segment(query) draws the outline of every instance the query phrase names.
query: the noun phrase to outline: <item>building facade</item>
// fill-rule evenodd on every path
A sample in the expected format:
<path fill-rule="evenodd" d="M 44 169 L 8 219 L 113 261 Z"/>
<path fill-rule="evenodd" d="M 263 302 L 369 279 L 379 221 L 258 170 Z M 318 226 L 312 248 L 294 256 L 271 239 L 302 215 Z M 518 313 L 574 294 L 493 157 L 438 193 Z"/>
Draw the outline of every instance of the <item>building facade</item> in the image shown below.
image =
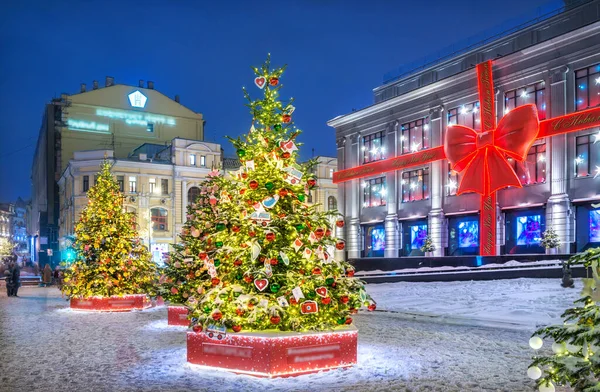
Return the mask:
<path fill-rule="evenodd" d="M 112 171 L 123 193 L 125 210 L 136 214 L 140 238 L 148 245 L 156 262 L 161 263 L 163 254 L 169 251 L 169 245 L 178 241 L 177 236 L 186 220 L 187 207 L 200 193 L 199 185 L 213 168 L 221 166 L 222 154 L 220 145 L 201 141 L 176 138 L 167 146 L 146 143 L 136 148 L 129 158 L 117 158 L 112 150 L 99 150 L 75 152 L 58 182 L 60 198 L 59 228 L 59 242 L 62 252 L 68 247 L 80 214 L 87 204 L 87 190 L 94 185 L 94 179 L 105 156 L 114 161 Z"/>
<path fill-rule="evenodd" d="M 79 93 L 62 95 L 45 106 L 32 167 L 32 177 L 31 234 L 33 238 L 33 246 L 36 251 L 41 267 L 48 261 L 48 248 L 51 254 L 58 251 L 59 223 L 60 212 L 58 182 L 76 151 L 97 150 L 112 150 L 115 158 L 127 159 L 134 149 L 144 143 L 168 145 L 175 137 L 193 140 L 202 140 L 204 135 L 204 121 L 202 115 L 181 105 L 178 95 L 172 99 L 155 90 L 153 82 L 140 81 L 138 86 L 116 84 L 112 77 L 107 77 L 102 89 L 95 80 L 90 90 L 82 83 Z"/>
<path fill-rule="evenodd" d="M 317 180 L 317 187 L 309 192 L 307 200 L 308 204 L 317 204 L 317 210 L 323 212 L 337 210 L 338 206 L 337 199 L 337 185 L 333 183 L 333 174 L 337 168 L 337 158 L 331 157 L 320 156 L 316 158 L 318 162 L 316 166 L 313 168 L 313 172 Z"/>
<path fill-rule="evenodd" d="M 12 218 L 14 214 L 14 208 L 12 204 L 6 203 L 2 203 L 0 206 L 0 237 L 8 241 L 11 241 L 11 224 Z"/>
<path fill-rule="evenodd" d="M 600 106 L 600 1 L 587 1 L 567 8 L 557 15 L 472 50 L 388 82 L 374 89 L 375 103 L 371 106 L 333 119 L 328 122 L 336 131 L 339 170 L 358 168 L 366 164 L 442 146 L 448 124 L 457 124 L 481 130 L 481 116 L 475 65 L 492 59 L 497 121 L 516 107 L 526 104 L 536 105 L 540 121 Z M 426 235 L 431 236 L 436 247 L 435 256 L 479 255 L 479 230 L 480 197 L 474 193 L 455 195 L 462 175 L 451 171 L 447 160 L 439 160 L 419 166 L 338 182 L 339 208 L 346 220 L 344 234 L 348 258 L 422 256 L 420 248 Z M 600 127 L 535 140 L 524 163 L 511 162 L 523 188 L 512 187 L 497 192 L 496 250 L 500 254 L 544 253 L 540 240 L 545 229 L 552 226 L 561 238 L 560 253 L 569 253 L 600 245 Z"/>

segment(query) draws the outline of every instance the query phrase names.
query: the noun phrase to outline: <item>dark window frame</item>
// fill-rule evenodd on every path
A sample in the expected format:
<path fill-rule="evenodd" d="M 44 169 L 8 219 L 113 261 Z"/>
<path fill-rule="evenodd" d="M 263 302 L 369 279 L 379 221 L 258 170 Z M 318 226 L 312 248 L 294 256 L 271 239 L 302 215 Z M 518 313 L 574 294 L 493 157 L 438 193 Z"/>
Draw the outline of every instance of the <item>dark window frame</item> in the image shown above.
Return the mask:
<path fill-rule="evenodd" d="M 169 194 L 169 188 L 168 184 L 169 180 L 167 179 L 161 179 L 161 193 L 164 197 L 165 196 Z"/>
<path fill-rule="evenodd" d="M 600 80 L 600 63 L 580 69 L 575 71 L 575 111 L 579 111 L 595 107 L 600 106 L 600 99 L 597 98 L 598 100 L 596 105 L 590 105 L 591 98 L 593 95 L 592 86 L 600 85 L 600 83 L 596 83 L 596 80 Z M 585 89 L 585 101 L 579 102 L 580 93 Z M 593 89 L 598 89 L 600 94 L 600 87 Z"/>
<path fill-rule="evenodd" d="M 151 209 L 151 215 L 152 229 L 155 231 L 169 231 L 168 224 L 168 209 L 159 207 L 155 207 Z M 155 215 L 153 211 L 158 211 L 159 213 Z M 162 213 L 164 210 L 164 214 Z"/>
<path fill-rule="evenodd" d="M 429 123 L 429 117 L 427 116 L 401 125 L 401 134 L 400 138 L 401 142 L 401 154 L 407 154 L 426 149 L 431 147 L 431 131 Z M 414 152 L 412 148 L 413 142 L 417 142 L 420 147 Z M 420 138 L 417 137 L 415 141 L 413 139 L 414 133 L 420 133 Z"/>
<path fill-rule="evenodd" d="M 533 145 L 528 152 L 525 162 L 519 162 L 509 157 L 506 159 L 513 162 L 513 168 L 522 186 L 527 186 L 531 185 L 542 184 L 547 181 L 546 171 L 547 167 L 547 146 L 545 142 Z M 524 180 L 523 176 L 525 175 L 526 179 L 532 179 L 531 171 L 529 171 L 527 166 L 528 162 L 534 164 L 534 172 L 535 180 L 528 183 L 523 181 Z M 539 177 L 543 175 L 543 181 L 538 181 Z M 544 156 L 544 160 L 540 160 L 540 156 Z M 530 160 L 531 156 L 534 158 Z"/>
<path fill-rule="evenodd" d="M 84 175 L 83 178 L 82 188 L 82 192 L 87 192 L 89 189 L 89 175 Z"/>
<path fill-rule="evenodd" d="M 379 161 L 385 159 L 385 137 L 386 139 L 385 131 L 380 131 L 364 136 L 362 141 L 363 159 L 363 164 Z M 379 148 L 383 148 L 384 152 L 379 152 L 376 154 L 371 154 L 371 151 L 375 144 L 379 144 L 375 147 Z"/>
<path fill-rule="evenodd" d="M 430 198 L 429 181 L 430 178 L 429 167 L 425 167 L 414 170 L 409 170 L 402 172 L 401 178 L 402 194 L 402 203 L 412 202 L 416 201 L 427 200 Z M 421 185 L 414 188 L 410 188 L 415 178 L 418 182 L 419 177 L 421 177 Z M 420 194 L 420 198 L 412 197 L 416 194 Z"/>
<path fill-rule="evenodd" d="M 592 134 L 576 136 L 575 141 L 575 178 L 585 178 L 591 176 L 591 145 L 593 144 L 591 140 Z M 579 156 L 580 146 L 585 146 L 587 157 L 584 162 L 578 163 L 577 159 Z M 586 165 L 586 174 L 579 174 L 580 165 Z"/>
<path fill-rule="evenodd" d="M 505 113 L 518 107 L 528 103 L 532 103 L 535 104 L 538 110 L 538 115 L 540 120 L 546 119 L 546 110 L 547 106 L 546 102 L 545 85 L 544 81 L 538 82 L 507 91 L 504 95 L 505 99 Z M 529 94 L 533 94 L 533 102 L 521 102 L 526 99 L 522 95 L 524 91 L 529 97 Z"/>
<path fill-rule="evenodd" d="M 364 180 L 363 191 L 363 207 L 367 208 L 374 207 L 385 206 L 387 200 L 386 177 L 384 176 L 380 177 Z M 386 195 L 384 196 L 381 195 L 380 191 L 372 191 L 372 189 L 377 186 L 386 189 Z"/>

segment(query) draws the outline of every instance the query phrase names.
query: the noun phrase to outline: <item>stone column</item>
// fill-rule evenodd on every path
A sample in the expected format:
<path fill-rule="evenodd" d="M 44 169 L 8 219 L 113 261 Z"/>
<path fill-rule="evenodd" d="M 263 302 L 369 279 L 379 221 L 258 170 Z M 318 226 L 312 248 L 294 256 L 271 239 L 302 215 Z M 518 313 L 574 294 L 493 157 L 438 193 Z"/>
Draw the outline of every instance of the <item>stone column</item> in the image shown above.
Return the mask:
<path fill-rule="evenodd" d="M 345 225 L 349 224 L 345 217 L 346 217 L 346 194 L 345 183 L 338 183 L 337 190 L 338 210 L 343 216 Z M 346 168 L 345 163 L 345 150 L 346 138 L 343 137 L 336 140 L 337 150 L 337 160 L 338 164 L 337 171 L 342 170 Z M 346 241 L 345 227 L 340 228 L 334 225 L 335 237 Z M 346 260 L 346 251 L 340 251 L 336 249 L 333 257 L 337 260 Z"/>
<path fill-rule="evenodd" d="M 546 215 L 546 228 L 554 227 L 561 241 L 561 245 L 559 249 L 559 253 L 568 253 L 570 246 L 570 233 L 572 224 L 571 209 L 571 203 L 567 191 L 568 179 L 570 175 L 567 169 L 567 135 L 563 134 L 546 139 L 547 145 L 547 162 L 549 162 L 546 170 L 550 169 L 549 174 L 547 179 L 550 183 L 551 195 L 547 202 Z M 569 68 L 565 66 L 558 69 L 552 70 L 550 78 L 550 115 L 554 117 L 565 115 L 567 110 L 566 103 L 567 85 L 566 74 Z"/>
<path fill-rule="evenodd" d="M 359 220 L 360 208 L 360 180 L 357 179 L 345 182 L 345 206 L 346 228 L 346 246 L 348 258 L 356 258 L 360 257 L 361 250 L 360 235 L 360 224 Z M 346 140 L 345 145 L 345 168 L 351 168 L 356 167 L 360 164 L 359 159 L 359 151 L 360 153 L 359 142 L 360 138 L 359 134 L 355 134 Z"/>
<path fill-rule="evenodd" d="M 399 256 L 399 228 L 397 211 L 398 209 L 397 198 L 398 200 L 397 174 L 396 170 L 386 173 L 386 188 L 387 192 L 386 197 L 387 214 L 385 218 L 385 242 L 384 257 L 389 258 L 394 258 Z M 385 158 L 388 159 L 397 156 L 397 137 L 399 124 L 397 122 L 388 125 L 386 133 L 386 144 L 385 142 L 386 153 Z"/>
<path fill-rule="evenodd" d="M 445 172 L 445 160 L 439 160 L 431 163 L 431 172 L 430 176 L 431 180 L 430 194 L 431 202 L 431 209 L 428 218 L 428 233 L 431 237 L 435 247 L 434 256 L 439 257 L 444 256 L 444 249 L 443 247 L 445 235 L 444 224 L 445 219 L 442 204 L 442 200 L 444 188 L 443 181 L 443 176 Z M 442 136 L 443 122 L 443 106 L 438 107 L 430 110 L 430 123 L 429 123 L 431 139 L 429 144 L 433 147 L 439 146 L 443 144 Z"/>
<path fill-rule="evenodd" d="M 184 180 L 181 182 L 182 190 L 182 200 L 181 221 L 186 223 L 187 219 L 187 211 L 188 197 L 187 186 L 187 182 L 188 181 Z"/>

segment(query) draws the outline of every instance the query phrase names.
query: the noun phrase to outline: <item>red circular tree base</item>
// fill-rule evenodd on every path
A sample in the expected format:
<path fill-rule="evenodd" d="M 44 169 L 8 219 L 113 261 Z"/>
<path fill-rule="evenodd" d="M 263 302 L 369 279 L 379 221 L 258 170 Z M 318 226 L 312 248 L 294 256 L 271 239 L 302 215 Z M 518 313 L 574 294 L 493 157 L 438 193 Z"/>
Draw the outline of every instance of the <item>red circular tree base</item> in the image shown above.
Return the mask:
<path fill-rule="evenodd" d="M 227 332 L 226 334 L 208 331 L 187 333 L 187 361 L 193 364 L 261 377 L 286 377 L 310 373 L 342 367 L 348 367 L 357 363 L 357 343 L 358 331 L 355 327 L 351 326 L 327 332 L 307 333 L 302 333 L 270 331 L 242 333 Z"/>
<path fill-rule="evenodd" d="M 188 327 L 190 323 L 187 317 L 188 315 L 188 309 L 183 306 L 168 306 L 168 325 L 175 326 L 184 326 Z"/>
<path fill-rule="evenodd" d="M 135 310 L 139 310 L 147 308 L 151 306 L 151 302 L 148 296 L 144 294 L 137 294 L 133 295 L 104 297 L 74 298 L 70 299 L 70 308 L 76 310 L 100 312 L 125 312 Z"/>

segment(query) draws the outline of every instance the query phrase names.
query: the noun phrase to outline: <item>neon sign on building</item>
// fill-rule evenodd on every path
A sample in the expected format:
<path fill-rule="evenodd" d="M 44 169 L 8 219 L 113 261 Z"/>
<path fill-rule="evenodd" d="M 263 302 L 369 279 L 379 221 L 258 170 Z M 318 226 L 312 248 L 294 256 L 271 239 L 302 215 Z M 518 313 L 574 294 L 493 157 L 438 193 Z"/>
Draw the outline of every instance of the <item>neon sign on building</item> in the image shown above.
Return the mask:
<path fill-rule="evenodd" d="M 98 123 L 91 121 L 76 120 L 72 119 L 68 119 L 67 122 L 69 129 L 74 130 L 93 132 L 102 132 L 104 133 L 109 131 L 109 124 Z"/>
<path fill-rule="evenodd" d="M 164 124 L 170 126 L 175 126 L 176 123 L 174 118 L 152 114 L 148 114 L 118 110 L 96 109 L 96 115 L 125 121 L 129 125 L 135 125 L 146 126 L 150 123 L 155 124 L 155 123 Z"/>

